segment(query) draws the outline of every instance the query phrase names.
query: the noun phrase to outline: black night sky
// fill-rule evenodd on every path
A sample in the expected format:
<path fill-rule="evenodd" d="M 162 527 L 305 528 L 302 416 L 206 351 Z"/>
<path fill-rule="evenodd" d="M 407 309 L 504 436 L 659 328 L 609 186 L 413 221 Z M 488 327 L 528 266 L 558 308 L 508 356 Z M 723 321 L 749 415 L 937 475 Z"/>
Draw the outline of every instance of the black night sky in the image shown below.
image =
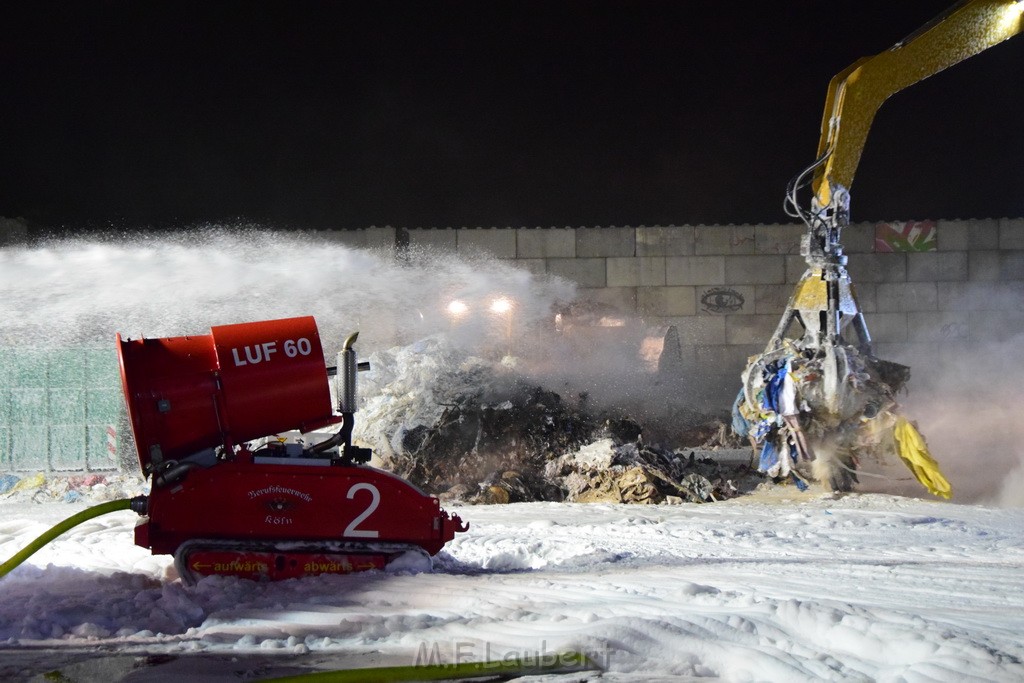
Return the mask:
<path fill-rule="evenodd" d="M 882 51 L 946 8 L 953 0 L 780 0 L 773 2 L 724 2 L 720 0 L 523 2 L 137 2 L 34 3 L 1 11 L 0 64 L 0 216 L 20 216 L 42 226 L 177 226 L 216 221 L 252 221 L 276 227 L 635 225 L 790 221 L 781 210 L 785 185 L 814 157 L 829 78 L 860 57 Z M 1024 216 L 1024 36 L 1019 36 L 891 98 L 876 119 L 852 192 L 853 220 Z"/>

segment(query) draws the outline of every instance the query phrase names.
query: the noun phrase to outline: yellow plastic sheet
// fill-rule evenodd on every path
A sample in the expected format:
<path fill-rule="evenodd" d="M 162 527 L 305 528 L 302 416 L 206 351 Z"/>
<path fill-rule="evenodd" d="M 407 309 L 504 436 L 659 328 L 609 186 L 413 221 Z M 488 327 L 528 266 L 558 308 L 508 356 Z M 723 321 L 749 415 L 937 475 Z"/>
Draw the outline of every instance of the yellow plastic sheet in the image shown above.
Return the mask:
<path fill-rule="evenodd" d="M 898 448 L 898 454 L 920 483 L 932 494 L 947 499 L 952 497 L 951 486 L 939 469 L 938 463 L 933 459 L 922 436 L 912 424 L 904 417 L 898 415 L 894 429 L 894 435 Z"/>
<path fill-rule="evenodd" d="M 13 494 L 14 493 L 39 488 L 45 484 L 46 482 L 45 476 L 41 473 L 35 473 L 19 480 L 11 489 L 9 493 Z"/>

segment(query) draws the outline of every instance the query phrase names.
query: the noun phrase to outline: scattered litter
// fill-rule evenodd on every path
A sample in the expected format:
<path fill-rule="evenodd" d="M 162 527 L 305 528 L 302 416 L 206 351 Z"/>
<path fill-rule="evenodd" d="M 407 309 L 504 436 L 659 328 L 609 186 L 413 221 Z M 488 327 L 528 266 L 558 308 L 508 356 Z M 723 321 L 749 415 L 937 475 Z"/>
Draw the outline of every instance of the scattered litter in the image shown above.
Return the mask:
<path fill-rule="evenodd" d="M 0 474 L 0 496 L 7 500 L 42 503 L 53 502 L 78 503 L 98 503 L 123 498 L 128 498 L 148 492 L 148 485 L 137 472 L 92 474 L 44 473 L 38 472 L 19 476 L 12 473 Z"/>

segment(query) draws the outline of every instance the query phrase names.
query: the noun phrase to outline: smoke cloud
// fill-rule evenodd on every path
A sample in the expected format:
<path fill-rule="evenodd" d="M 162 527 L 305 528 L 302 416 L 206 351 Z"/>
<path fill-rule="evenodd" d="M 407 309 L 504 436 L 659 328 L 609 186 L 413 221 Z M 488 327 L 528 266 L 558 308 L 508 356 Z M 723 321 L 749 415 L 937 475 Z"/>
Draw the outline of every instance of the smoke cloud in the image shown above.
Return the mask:
<path fill-rule="evenodd" d="M 357 348 L 361 356 L 442 333 L 461 352 L 491 359 L 516 358 L 516 371 L 539 385 L 571 398 L 584 393 L 593 406 L 627 405 L 641 414 L 646 406 L 662 406 L 668 389 L 653 371 L 651 359 L 642 359 L 645 331 L 640 321 L 574 309 L 576 286 L 561 278 L 533 274 L 506 261 L 410 248 L 404 251 L 355 249 L 299 234 L 253 229 L 214 227 L 184 232 L 57 240 L 34 246 L 0 250 L 0 345 L 43 347 L 86 345 L 113 349 L 114 333 L 130 338 L 208 334 L 211 326 L 307 315 L 316 317 L 328 364 L 351 331 L 361 332 Z"/>
<path fill-rule="evenodd" d="M 1024 423 L 1021 419 L 1024 409 L 1021 393 L 1024 386 L 1024 368 L 1021 364 L 1024 338 L 1017 338 L 972 346 L 959 346 L 944 354 L 941 362 L 913 367 L 912 392 L 903 402 L 907 414 L 917 422 L 933 453 L 953 487 L 954 501 L 1018 507 L 1024 505 Z"/>
<path fill-rule="evenodd" d="M 480 348 L 509 343 L 508 332 L 518 335 L 553 322 L 553 308 L 575 297 L 575 286 L 561 279 L 536 276 L 495 259 L 470 259 L 412 250 L 397 259 L 392 251 L 358 250 L 305 237 L 253 230 L 230 230 L 221 228 L 168 235 L 55 241 L 39 246 L 0 250 L 0 318 L 0 343 L 33 345 L 112 344 L 115 331 L 132 338 L 209 334 L 209 326 L 308 315 L 316 316 L 326 354 L 331 358 L 349 332 L 360 331 L 360 346 L 370 350 L 408 342 L 444 331 L 467 347 Z M 497 298 L 505 298 L 515 306 L 504 318 L 488 309 Z M 468 308 L 455 317 L 446 307 L 457 299 Z"/>

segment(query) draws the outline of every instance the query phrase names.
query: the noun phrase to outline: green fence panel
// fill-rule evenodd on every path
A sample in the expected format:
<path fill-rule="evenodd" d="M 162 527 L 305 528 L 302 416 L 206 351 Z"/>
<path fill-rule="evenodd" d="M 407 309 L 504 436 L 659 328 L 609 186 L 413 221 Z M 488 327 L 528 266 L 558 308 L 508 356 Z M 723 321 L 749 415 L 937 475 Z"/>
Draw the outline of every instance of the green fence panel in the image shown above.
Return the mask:
<path fill-rule="evenodd" d="M 49 425 L 48 433 L 49 437 L 48 447 L 49 453 L 49 469 L 56 471 L 78 471 L 86 469 L 86 446 L 87 432 L 84 424 L 76 425 Z"/>
<path fill-rule="evenodd" d="M 11 349 L 4 348 L 0 348 L 0 388 L 9 389 L 12 385 L 12 377 L 15 352 Z"/>
<path fill-rule="evenodd" d="M 86 386 L 87 366 L 89 356 L 84 350 L 66 349 L 56 349 L 49 354 L 48 363 L 47 386 L 51 388 L 69 387 L 80 388 Z"/>
<path fill-rule="evenodd" d="M 85 386 L 93 388 L 105 388 L 120 391 L 121 382 L 116 350 L 112 344 L 110 349 L 86 349 L 82 354 L 85 360 L 86 375 L 85 380 Z"/>
<path fill-rule="evenodd" d="M 0 471 L 8 470 L 12 469 L 12 465 L 10 456 L 11 450 L 11 428 L 8 426 L 0 426 Z"/>
<path fill-rule="evenodd" d="M 11 389 L 11 403 L 12 425 L 23 426 L 35 425 L 39 427 L 45 426 L 48 422 L 49 413 L 48 408 L 48 391 L 44 388 L 21 388 Z"/>
<path fill-rule="evenodd" d="M 16 425 L 11 428 L 11 469 L 18 471 L 32 471 L 49 470 L 49 438 L 47 425 Z"/>
<path fill-rule="evenodd" d="M 9 378 L 12 388 L 32 388 L 41 389 L 46 387 L 48 383 L 48 357 L 46 352 L 40 350 L 30 349 L 16 354 L 9 368 L 10 374 Z"/>
<path fill-rule="evenodd" d="M 7 388 L 7 385 L 0 383 L 0 426 L 5 427 L 9 427 L 13 423 L 11 403 L 11 390 Z"/>
<path fill-rule="evenodd" d="M 0 469 L 16 471 L 76 472 L 114 470 L 120 469 L 118 427 L 126 423 L 116 349 L 84 348 L 20 349 L 3 347 L 0 351 Z"/>
<path fill-rule="evenodd" d="M 49 424 L 86 424 L 86 408 L 85 397 L 86 393 L 83 388 L 63 388 L 55 389 L 51 388 L 47 390 L 48 398 L 47 415 Z"/>

